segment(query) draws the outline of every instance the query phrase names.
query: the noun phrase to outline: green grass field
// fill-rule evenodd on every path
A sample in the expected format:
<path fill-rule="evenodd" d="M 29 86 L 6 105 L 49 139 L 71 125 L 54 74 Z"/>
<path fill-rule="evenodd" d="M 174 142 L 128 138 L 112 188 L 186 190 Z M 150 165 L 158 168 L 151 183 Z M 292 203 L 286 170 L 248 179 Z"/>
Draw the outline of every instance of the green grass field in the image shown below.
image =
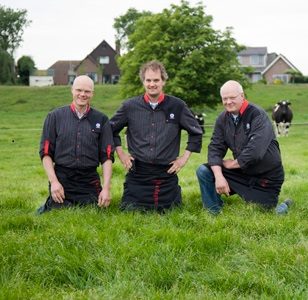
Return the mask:
<path fill-rule="evenodd" d="M 249 100 L 264 107 L 268 112 L 278 99 L 291 99 L 294 117 L 289 136 L 279 138 L 286 175 L 286 180 L 281 191 L 281 201 L 290 196 L 295 203 L 286 216 L 279 216 L 272 212 L 265 212 L 253 205 L 248 205 L 235 196 L 226 199 L 223 214 L 215 218 L 202 209 L 198 184 L 195 174 L 197 167 L 205 161 L 208 144 L 214 120 L 221 106 L 216 110 L 204 108 L 207 126 L 201 154 L 193 154 L 189 162 L 179 175 L 183 193 L 183 207 L 161 215 L 154 213 L 123 213 L 118 210 L 125 172 L 117 159 L 114 165 L 112 185 L 112 205 L 107 209 L 89 208 L 54 211 L 41 216 L 35 215 L 35 209 L 47 198 L 47 180 L 38 155 L 38 149 L 42 124 L 48 111 L 71 102 L 69 87 L 34 88 L 0 86 L 1 113 L 0 130 L 0 299 L 308 299 L 308 224 L 307 220 L 308 174 L 308 127 L 303 123 L 308 123 L 308 85 L 267 86 L 257 85 L 246 92 Z M 123 100 L 118 97 L 118 86 L 97 86 L 93 105 L 111 116 Z M 187 135 L 183 134 L 183 149 Z"/>

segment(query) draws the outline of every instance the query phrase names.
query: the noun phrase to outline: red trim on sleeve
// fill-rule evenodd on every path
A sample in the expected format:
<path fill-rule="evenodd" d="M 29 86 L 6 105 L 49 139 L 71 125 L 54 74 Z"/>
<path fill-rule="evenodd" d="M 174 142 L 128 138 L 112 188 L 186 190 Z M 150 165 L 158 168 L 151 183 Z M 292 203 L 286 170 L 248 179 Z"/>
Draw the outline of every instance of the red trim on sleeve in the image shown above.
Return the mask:
<path fill-rule="evenodd" d="M 107 149 L 106 150 L 107 154 L 107 158 L 110 159 L 111 159 L 111 145 L 109 145 L 111 144 L 107 145 Z"/>
<path fill-rule="evenodd" d="M 49 140 L 45 140 L 44 143 L 44 155 L 49 155 L 49 151 L 50 141 Z"/>

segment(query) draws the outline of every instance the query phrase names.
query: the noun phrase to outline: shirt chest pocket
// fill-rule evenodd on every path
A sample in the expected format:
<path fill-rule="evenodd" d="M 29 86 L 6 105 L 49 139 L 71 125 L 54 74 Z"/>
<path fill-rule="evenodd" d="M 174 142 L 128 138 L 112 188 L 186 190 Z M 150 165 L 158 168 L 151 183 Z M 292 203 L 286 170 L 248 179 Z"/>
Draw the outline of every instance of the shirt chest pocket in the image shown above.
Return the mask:
<path fill-rule="evenodd" d="M 165 121 L 167 125 L 172 125 L 170 126 L 174 125 L 172 126 L 177 125 L 178 125 L 178 121 L 174 119 L 166 119 L 166 121 Z"/>
<path fill-rule="evenodd" d="M 92 128 L 91 131 L 90 136 L 91 134 L 91 139 L 93 142 L 97 142 L 99 140 L 101 131 L 100 128 Z"/>
<path fill-rule="evenodd" d="M 99 128 L 93 128 L 95 129 L 92 128 L 91 130 L 92 134 L 96 135 L 97 133 L 99 135 L 101 131 L 101 129 Z"/>
<path fill-rule="evenodd" d="M 179 123 L 175 120 L 169 119 L 169 120 L 167 119 L 164 125 L 165 129 L 163 129 L 167 132 L 166 136 L 171 139 L 178 135 L 179 131 Z"/>

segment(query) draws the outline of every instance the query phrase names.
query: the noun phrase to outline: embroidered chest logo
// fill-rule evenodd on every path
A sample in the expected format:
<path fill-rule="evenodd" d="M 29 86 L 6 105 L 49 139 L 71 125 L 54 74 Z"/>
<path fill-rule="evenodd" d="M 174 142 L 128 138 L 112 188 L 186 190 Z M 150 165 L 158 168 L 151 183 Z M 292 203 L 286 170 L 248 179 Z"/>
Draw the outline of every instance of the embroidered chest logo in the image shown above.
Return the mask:
<path fill-rule="evenodd" d="M 96 123 L 96 129 L 100 129 L 101 125 L 100 127 L 100 123 Z"/>
<path fill-rule="evenodd" d="M 175 115 L 172 113 L 170 113 L 169 118 L 173 120 L 174 118 L 175 120 Z"/>

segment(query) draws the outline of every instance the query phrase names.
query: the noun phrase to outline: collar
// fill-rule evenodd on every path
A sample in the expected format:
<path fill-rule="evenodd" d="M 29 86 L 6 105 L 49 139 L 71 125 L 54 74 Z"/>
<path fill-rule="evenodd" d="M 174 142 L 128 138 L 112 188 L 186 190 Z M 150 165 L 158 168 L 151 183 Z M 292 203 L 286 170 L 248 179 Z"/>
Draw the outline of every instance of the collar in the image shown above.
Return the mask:
<path fill-rule="evenodd" d="M 71 111 L 77 114 L 77 110 L 75 104 L 72 102 L 70 106 Z M 83 114 L 86 115 L 90 110 L 90 105 L 87 105 L 86 109 Z"/>
<path fill-rule="evenodd" d="M 161 93 L 158 98 L 158 102 L 157 103 L 159 104 L 164 101 L 165 98 L 165 94 L 163 93 Z M 151 100 L 149 95 L 145 93 L 143 97 L 146 103 L 149 103 Z"/>
<path fill-rule="evenodd" d="M 240 109 L 239 114 L 240 115 L 242 115 L 245 111 L 247 108 L 249 104 L 248 100 L 246 99 L 245 98 Z"/>

